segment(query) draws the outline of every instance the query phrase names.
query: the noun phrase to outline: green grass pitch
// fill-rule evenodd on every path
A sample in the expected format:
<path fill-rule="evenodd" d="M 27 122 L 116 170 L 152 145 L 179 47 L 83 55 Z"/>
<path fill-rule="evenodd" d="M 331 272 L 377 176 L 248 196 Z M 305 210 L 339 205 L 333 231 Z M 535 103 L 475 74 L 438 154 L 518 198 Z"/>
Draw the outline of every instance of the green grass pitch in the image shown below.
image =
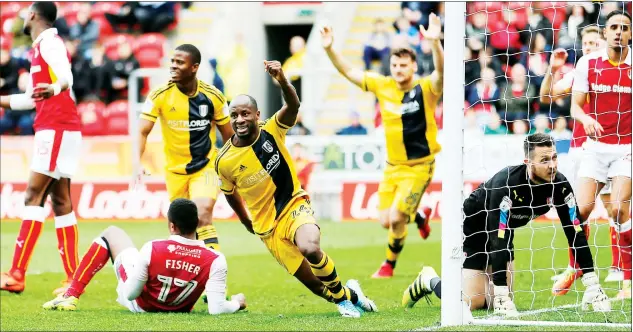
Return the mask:
<path fill-rule="evenodd" d="M 200 300 L 192 314 L 132 314 L 116 303 L 115 278 L 110 263 L 95 277 L 82 298 L 77 312 L 45 312 L 40 305 L 52 298 L 51 291 L 58 286 L 64 275 L 60 259 L 56 249 L 57 242 L 53 223 L 49 221 L 39 241 L 30 265 L 26 291 L 20 295 L 4 293 L 0 294 L 0 330 L 261 330 L 416 330 L 438 326 L 440 318 L 440 301 L 434 297 L 431 306 L 422 301 L 409 311 L 400 307 L 402 292 L 417 274 L 422 264 L 433 265 L 439 273 L 441 258 L 440 246 L 441 232 L 439 223 L 433 223 L 433 232 L 427 241 L 422 241 L 413 225 L 398 264 L 395 277 L 389 280 L 374 280 L 369 278 L 384 258 L 386 231 L 375 223 L 322 223 L 322 247 L 335 261 L 338 273 L 343 280 L 354 278 L 359 280 L 365 291 L 379 306 L 380 313 L 366 314 L 360 319 L 346 319 L 339 317 L 336 307 L 313 295 L 283 269 L 267 251 L 262 242 L 245 231 L 239 223 L 217 223 L 222 250 L 226 254 L 229 265 L 229 293 L 243 292 L 247 297 L 248 311 L 214 318 L 206 313 L 206 307 Z M 578 282 L 565 297 L 554 298 L 550 295 L 552 267 L 563 268 L 567 262 L 566 242 L 560 227 L 547 223 L 533 223 L 531 228 L 520 230 L 515 244 L 517 248 L 516 263 L 519 272 L 516 276 L 516 303 L 519 311 L 531 311 L 574 304 L 580 301 L 584 287 Z M 607 315 L 581 312 L 578 307 L 536 313 L 522 318 L 536 320 L 605 322 L 631 323 L 631 304 L 620 301 L 613 303 L 614 312 Z M 115 224 L 129 233 L 139 248 L 145 241 L 167 236 L 167 227 L 165 223 L 120 222 Z M 10 267 L 15 240 L 19 227 L 18 222 L 1 222 L 0 226 L 1 244 L 1 268 L 4 272 Z M 598 231 L 594 231 L 590 243 L 598 245 L 601 249 L 592 251 L 602 269 L 610 264 L 607 227 L 602 225 Z M 90 243 L 109 223 L 80 223 L 80 256 L 84 253 Z M 466 326 L 461 330 L 517 330 L 512 327 L 494 327 Z M 604 284 L 609 296 L 615 296 L 617 284 Z M 532 327 L 531 330 L 562 330 L 558 328 Z M 474 316 L 486 316 L 487 312 L 474 312 Z M 606 270 L 600 270 L 600 280 L 604 278 Z M 571 331 L 580 328 L 566 328 Z"/>

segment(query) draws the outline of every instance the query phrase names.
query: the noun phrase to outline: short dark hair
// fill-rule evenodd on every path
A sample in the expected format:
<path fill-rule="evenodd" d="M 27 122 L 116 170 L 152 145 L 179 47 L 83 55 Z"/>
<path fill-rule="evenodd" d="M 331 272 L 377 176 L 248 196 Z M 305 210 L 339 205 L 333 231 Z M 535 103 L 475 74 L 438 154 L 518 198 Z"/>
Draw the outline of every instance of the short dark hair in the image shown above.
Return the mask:
<path fill-rule="evenodd" d="M 606 26 L 606 23 L 611 17 L 619 15 L 622 15 L 626 17 L 631 21 L 631 15 L 627 12 L 624 10 L 615 10 L 611 12 L 606 16 L 605 24 Z"/>
<path fill-rule="evenodd" d="M 201 54 L 198 48 L 195 46 L 191 44 L 182 44 L 175 49 L 178 51 L 182 51 L 188 53 L 192 58 L 193 63 L 201 64 Z"/>
<path fill-rule="evenodd" d="M 182 198 L 177 198 L 170 204 L 167 215 L 169 221 L 177 227 L 183 235 L 195 233 L 198 226 L 199 219 L 198 218 L 198 209 L 194 202 L 188 199 Z"/>
<path fill-rule="evenodd" d="M 536 133 L 528 136 L 524 141 L 524 151 L 525 157 L 529 159 L 532 153 L 536 147 L 550 147 L 554 146 L 554 141 L 551 135 L 540 133 Z"/>
<path fill-rule="evenodd" d="M 32 4 L 32 10 L 46 20 L 46 22 L 52 25 L 55 21 L 57 17 L 57 8 L 54 2 L 48 1 L 43 1 L 41 2 L 37 1 Z"/>
<path fill-rule="evenodd" d="M 406 57 L 410 57 L 413 62 L 416 62 L 416 54 L 412 49 L 408 48 L 404 47 L 406 48 L 397 48 L 392 50 L 390 56 L 395 56 L 399 58 Z"/>

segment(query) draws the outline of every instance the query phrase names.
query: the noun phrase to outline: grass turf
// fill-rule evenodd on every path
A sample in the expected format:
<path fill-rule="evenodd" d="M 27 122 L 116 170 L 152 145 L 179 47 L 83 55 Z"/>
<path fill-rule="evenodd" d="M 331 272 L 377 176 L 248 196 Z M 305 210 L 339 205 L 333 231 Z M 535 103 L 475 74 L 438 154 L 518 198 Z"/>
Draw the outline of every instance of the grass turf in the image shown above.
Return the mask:
<path fill-rule="evenodd" d="M 206 314 L 206 307 L 200 300 L 191 314 L 131 314 L 116 302 L 116 281 L 110 263 L 95 277 L 82 298 L 77 312 L 47 312 L 41 309 L 41 305 L 52 298 L 51 292 L 64 277 L 60 259 L 56 249 L 57 242 L 52 222 L 47 222 L 30 264 L 26 291 L 19 295 L 2 292 L 0 296 L 0 330 L 269 330 L 412 330 L 438 326 L 440 317 L 440 301 L 434 297 L 430 306 L 423 301 L 410 310 L 400 308 L 402 292 L 418 273 L 422 264 L 432 265 L 440 272 L 440 225 L 434 222 L 432 236 L 426 241 L 421 240 L 412 226 L 393 279 L 387 280 L 376 280 L 369 278 L 384 258 L 386 232 L 374 223 L 322 223 L 322 247 L 335 261 L 338 273 L 344 281 L 353 277 L 360 281 L 366 294 L 377 303 L 381 312 L 365 315 L 360 319 L 341 319 L 335 306 L 313 295 L 280 266 L 257 238 L 249 234 L 237 223 L 218 223 L 217 227 L 223 252 L 227 255 L 229 266 L 229 289 L 231 293 L 244 292 L 247 298 L 248 310 L 232 315 L 214 317 Z M 552 267 L 564 267 L 567 263 L 566 242 L 561 230 L 549 224 L 538 223 L 518 233 L 515 244 L 517 248 L 516 263 L 518 272 L 516 276 L 516 303 L 520 312 L 579 303 L 583 288 L 579 281 L 565 297 L 554 298 L 550 295 Z M 631 323 L 631 304 L 620 301 L 613 303 L 614 312 L 607 315 L 581 312 L 577 307 L 525 316 L 521 319 L 542 320 Z M 130 234 L 138 248 L 147 240 L 166 237 L 167 227 L 164 223 L 112 222 Z M 1 242 L 1 270 L 6 271 L 10 266 L 19 223 L 1 222 L 0 226 Z M 607 247 L 608 231 L 602 225 L 590 243 L 598 245 L 599 250 L 592 249 L 599 266 L 606 269 L 610 262 L 610 252 Z M 108 224 L 104 223 L 80 223 L 80 256 L 84 253 L 90 243 Z M 464 326 L 459 330 L 516 330 L 517 328 L 505 326 Z M 577 330 L 578 328 L 519 327 L 523 330 Z M 615 296 L 617 285 L 603 283 L 609 296 Z M 474 316 L 487 316 L 489 312 L 479 311 Z M 604 269 L 599 278 L 604 279 Z"/>

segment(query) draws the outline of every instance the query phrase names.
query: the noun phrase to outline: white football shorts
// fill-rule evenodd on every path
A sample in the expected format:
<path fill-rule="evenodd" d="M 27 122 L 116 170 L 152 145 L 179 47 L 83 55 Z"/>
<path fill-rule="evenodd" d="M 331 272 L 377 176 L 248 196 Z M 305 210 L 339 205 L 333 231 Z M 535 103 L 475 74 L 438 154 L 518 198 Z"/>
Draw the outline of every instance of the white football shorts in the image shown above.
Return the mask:
<path fill-rule="evenodd" d="M 60 177 L 71 178 L 77 171 L 81 154 L 82 136 L 80 131 L 46 130 L 42 130 L 35 133 L 34 138 L 34 142 L 33 155 L 31 163 L 31 170 L 38 173 L 43 174 L 55 179 L 60 179 Z"/>
<path fill-rule="evenodd" d="M 620 145 L 603 143 L 588 139 L 583 146 L 583 154 L 578 173 L 578 177 L 585 177 L 590 178 L 605 184 L 612 178 L 618 176 L 622 176 L 631 177 L 631 144 Z"/>
<path fill-rule="evenodd" d="M 129 272 L 133 270 L 134 263 L 139 260 L 139 251 L 135 248 L 131 247 L 122 251 L 116 258 L 113 265 L 116 277 L 118 281 L 117 286 L 117 302 L 131 311 L 135 313 L 146 312 L 139 307 L 135 300 L 129 301 L 126 296 L 122 292 L 122 288 L 124 283 L 127 278 Z"/>

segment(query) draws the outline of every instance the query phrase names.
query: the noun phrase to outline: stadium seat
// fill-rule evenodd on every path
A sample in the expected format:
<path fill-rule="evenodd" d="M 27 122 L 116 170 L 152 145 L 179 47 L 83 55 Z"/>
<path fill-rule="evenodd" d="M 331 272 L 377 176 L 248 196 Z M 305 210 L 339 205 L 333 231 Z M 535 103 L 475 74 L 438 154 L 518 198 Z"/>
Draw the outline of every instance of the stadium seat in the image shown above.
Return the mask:
<path fill-rule="evenodd" d="M 0 19 L 3 23 L 8 20 L 13 19 L 16 17 L 21 9 L 29 5 L 28 3 L 18 2 L 3 2 L 1 3 L 0 4 Z"/>
<path fill-rule="evenodd" d="M 154 33 L 150 33 L 139 36 L 134 47 L 134 52 L 135 56 L 139 62 L 141 67 L 146 68 L 156 68 L 160 66 L 160 62 L 164 55 L 164 46 L 166 42 L 166 38 L 162 34 Z"/>
<path fill-rule="evenodd" d="M 58 4 L 62 9 L 64 16 L 69 27 L 73 26 L 77 21 L 77 14 L 80 8 L 81 4 L 80 2 L 59 2 Z"/>
<path fill-rule="evenodd" d="M 513 22 L 509 22 L 512 24 L 519 30 L 523 29 L 528 23 L 528 9 L 531 5 L 531 2 L 515 1 L 510 1 L 508 4 L 508 9 L 512 12 L 514 17 Z"/>
<path fill-rule="evenodd" d="M 116 34 L 109 37 L 104 40 L 103 45 L 105 49 L 105 53 L 108 58 L 112 60 L 118 60 L 118 48 L 119 44 L 127 41 L 134 48 L 134 38 L 132 35 L 124 34 Z"/>
<path fill-rule="evenodd" d="M 538 3 L 540 8 L 542 9 L 543 16 L 545 16 L 552 24 L 554 29 L 558 30 L 567 17 L 566 6 L 566 2 L 559 2 L 554 1 L 550 2 L 544 2 Z"/>
<path fill-rule="evenodd" d="M 105 17 L 106 13 L 114 14 L 118 13 L 122 5 L 122 2 L 97 2 L 92 8 L 91 18 L 95 21 L 100 25 L 100 39 L 103 40 L 108 37 L 114 34 L 114 30 L 110 24 Z"/>
<path fill-rule="evenodd" d="M 176 3 L 174 7 L 174 14 L 175 18 L 173 23 L 172 23 L 167 27 L 167 31 L 171 31 L 175 30 L 178 25 L 181 8 L 181 4 L 180 3 Z"/>
<path fill-rule="evenodd" d="M 104 40 L 111 36 L 115 33 L 112 27 L 105 17 L 103 16 L 96 16 L 98 17 L 93 17 L 92 20 L 99 24 L 99 31 L 100 29 L 99 36 L 100 40 Z"/>
<path fill-rule="evenodd" d="M 129 131 L 128 124 L 129 124 L 128 103 L 126 100 L 119 100 L 109 104 L 106 111 L 107 117 L 106 121 L 109 135 L 128 135 Z"/>
<path fill-rule="evenodd" d="M 92 136 L 107 135 L 107 126 L 105 126 L 105 122 L 106 114 L 105 115 L 106 106 L 102 102 L 96 101 L 91 101 L 89 102 L 82 102 L 77 107 L 82 123 L 82 134 L 88 136 Z"/>

